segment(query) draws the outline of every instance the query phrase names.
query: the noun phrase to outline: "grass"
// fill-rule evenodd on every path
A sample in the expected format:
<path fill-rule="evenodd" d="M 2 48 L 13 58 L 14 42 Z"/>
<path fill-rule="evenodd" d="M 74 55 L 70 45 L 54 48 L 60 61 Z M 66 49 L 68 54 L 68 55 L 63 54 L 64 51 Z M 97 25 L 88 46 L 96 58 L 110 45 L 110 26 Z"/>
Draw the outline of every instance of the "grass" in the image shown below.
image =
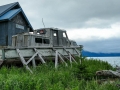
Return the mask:
<path fill-rule="evenodd" d="M 107 69 L 111 69 L 114 70 L 114 69 L 111 65 L 106 62 L 100 61 L 101 60 L 96 60 L 92 59 L 88 60 L 85 58 L 81 58 L 82 62 L 82 64 L 77 64 L 77 66 L 74 62 L 72 68 L 71 67 L 69 64 L 67 68 L 65 65 L 61 64 L 59 64 L 59 66 L 57 70 L 55 69 L 54 64 L 53 62 L 49 63 L 46 65 L 40 65 L 35 69 L 33 69 L 34 74 L 29 73 L 25 68 L 20 68 L 14 67 L 8 68 L 4 66 L 0 69 L 0 90 L 120 90 L 118 89 L 120 88 L 116 87 L 116 83 L 110 84 L 111 83 L 103 84 L 99 85 L 97 82 L 97 78 L 99 78 L 95 76 L 95 72 L 99 70 Z M 76 58 L 77 60 L 80 58 Z M 119 81 L 118 82 L 119 84 Z"/>

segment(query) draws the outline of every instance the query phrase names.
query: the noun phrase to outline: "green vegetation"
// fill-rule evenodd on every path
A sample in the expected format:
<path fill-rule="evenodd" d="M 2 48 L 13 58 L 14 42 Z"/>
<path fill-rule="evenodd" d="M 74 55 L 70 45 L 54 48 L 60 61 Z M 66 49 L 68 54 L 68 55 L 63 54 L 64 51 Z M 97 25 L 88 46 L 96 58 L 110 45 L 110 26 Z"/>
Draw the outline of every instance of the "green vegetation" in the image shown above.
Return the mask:
<path fill-rule="evenodd" d="M 98 84 L 97 82 L 97 78 L 99 78 L 95 76 L 95 72 L 99 70 L 108 69 L 114 69 L 111 65 L 106 62 L 100 61 L 101 60 L 96 60 L 90 59 L 92 60 L 88 60 L 85 58 L 81 58 L 82 62 L 82 64 L 77 64 L 77 66 L 74 62 L 72 65 L 72 69 L 70 63 L 67 68 L 64 64 L 59 64 L 59 66 L 57 70 L 55 70 L 54 63 L 51 62 L 46 65 L 40 65 L 35 69 L 33 69 L 34 74 L 29 73 L 23 66 L 23 68 L 13 67 L 9 68 L 5 67 L 2 67 L 0 70 L 0 90 L 119 90 L 119 89 L 117 86 L 116 88 L 116 83 L 109 84 L 111 83 L 103 84 Z M 77 60 L 79 59 L 78 57 Z"/>

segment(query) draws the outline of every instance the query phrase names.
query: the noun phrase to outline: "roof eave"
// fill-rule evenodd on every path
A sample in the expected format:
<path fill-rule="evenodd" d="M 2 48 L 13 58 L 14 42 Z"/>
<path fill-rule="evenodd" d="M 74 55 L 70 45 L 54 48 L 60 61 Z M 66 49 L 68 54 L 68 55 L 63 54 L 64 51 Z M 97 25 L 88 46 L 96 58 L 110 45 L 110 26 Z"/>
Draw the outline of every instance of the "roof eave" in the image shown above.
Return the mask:
<path fill-rule="evenodd" d="M 28 25 L 31 29 L 32 33 L 33 32 L 33 28 L 26 16 L 23 10 L 21 10 L 21 11 L 28 23 Z M 21 9 L 22 9 L 22 8 L 21 7 Z"/>
<path fill-rule="evenodd" d="M 4 20 L 0 20 L 0 22 L 9 21 L 8 19 L 2 19 Z"/>

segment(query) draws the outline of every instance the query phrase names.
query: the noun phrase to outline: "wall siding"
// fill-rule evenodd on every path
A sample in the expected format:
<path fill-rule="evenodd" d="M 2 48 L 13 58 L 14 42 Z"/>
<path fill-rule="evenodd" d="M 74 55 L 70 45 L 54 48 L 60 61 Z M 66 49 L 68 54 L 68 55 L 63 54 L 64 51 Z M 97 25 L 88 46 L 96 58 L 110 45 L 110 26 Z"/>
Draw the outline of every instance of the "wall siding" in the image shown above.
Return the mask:
<path fill-rule="evenodd" d="M 19 14 L 15 16 L 12 20 L 12 22 L 17 23 L 21 25 L 25 25 L 23 26 L 27 25 L 27 24 L 23 17 L 21 13 L 19 13 Z"/>
<path fill-rule="evenodd" d="M 7 40 L 8 28 L 8 22 L 4 22 L 0 23 L 0 46 L 5 46 L 7 44 Z"/>
<path fill-rule="evenodd" d="M 28 27 L 24 19 L 21 15 L 22 14 L 19 14 L 15 16 L 11 21 L 7 22 L 1 22 L 0 25 L 0 46 L 11 46 L 12 44 L 12 36 L 18 34 L 19 33 L 28 32 Z M 18 24 L 24 26 L 24 30 L 22 29 L 16 28 L 16 24 Z"/>

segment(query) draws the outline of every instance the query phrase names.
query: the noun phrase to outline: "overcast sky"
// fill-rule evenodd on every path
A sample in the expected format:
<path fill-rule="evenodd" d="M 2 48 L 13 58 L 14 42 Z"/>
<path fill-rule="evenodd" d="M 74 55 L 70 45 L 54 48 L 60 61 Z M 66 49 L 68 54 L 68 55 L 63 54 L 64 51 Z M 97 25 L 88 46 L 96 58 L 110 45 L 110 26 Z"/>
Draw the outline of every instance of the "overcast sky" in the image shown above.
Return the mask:
<path fill-rule="evenodd" d="M 0 0 L 0 5 L 2 5 L 15 2 L 19 2 L 25 13 L 27 17 L 32 25 L 34 29 L 43 28 L 42 19 L 43 18 L 45 25 L 45 27 L 54 27 L 63 29 L 67 30 L 69 38 L 75 40 L 79 45 L 83 45 L 84 46 L 84 50 L 86 50 L 94 52 L 120 52 L 120 7 L 120 0 Z"/>

